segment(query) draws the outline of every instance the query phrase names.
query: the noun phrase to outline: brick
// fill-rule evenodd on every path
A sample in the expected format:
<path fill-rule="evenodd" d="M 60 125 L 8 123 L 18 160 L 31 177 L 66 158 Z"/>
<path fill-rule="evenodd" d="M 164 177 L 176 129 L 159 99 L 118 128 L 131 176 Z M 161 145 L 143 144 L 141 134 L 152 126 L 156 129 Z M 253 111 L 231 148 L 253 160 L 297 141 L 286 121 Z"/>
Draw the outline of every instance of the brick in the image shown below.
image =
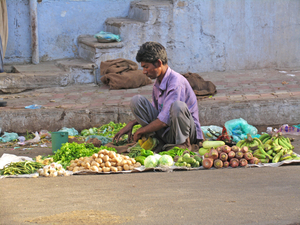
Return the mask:
<path fill-rule="evenodd" d="M 62 104 L 60 103 L 51 102 L 47 104 L 43 104 L 44 107 L 52 108 L 58 106 Z"/>
<path fill-rule="evenodd" d="M 139 93 L 127 93 L 122 96 L 123 97 L 127 97 L 125 98 L 129 97 L 132 97 L 138 94 Z"/>
<path fill-rule="evenodd" d="M 267 85 L 269 86 L 260 86 L 256 89 L 268 90 L 268 89 L 272 90 L 273 88 L 274 87 Z"/>
<path fill-rule="evenodd" d="M 121 103 L 122 100 L 120 99 L 116 99 L 118 100 L 106 100 L 104 103 L 105 105 L 110 104 L 117 104 Z"/>
<path fill-rule="evenodd" d="M 88 104 L 78 104 L 72 107 L 74 109 L 85 109 L 90 105 Z"/>
<path fill-rule="evenodd" d="M 277 84 L 275 83 L 281 84 L 283 80 L 282 79 L 280 80 L 269 80 L 268 83 Z"/>
<path fill-rule="evenodd" d="M 72 95 L 70 96 L 66 96 L 66 99 L 75 100 L 79 98 L 79 96 L 77 95 Z"/>
<path fill-rule="evenodd" d="M 107 85 L 103 85 L 99 88 L 102 90 L 109 90 L 109 86 Z"/>
<path fill-rule="evenodd" d="M 254 92 L 258 89 L 254 88 L 243 88 L 243 90 L 242 91 L 246 93 L 247 91 L 248 93 L 251 92 L 249 93 Z"/>
<path fill-rule="evenodd" d="M 121 105 L 128 106 L 130 105 L 130 101 L 123 101 L 122 100 Z"/>
<path fill-rule="evenodd" d="M 291 92 L 291 95 L 296 96 L 300 96 L 300 91 L 296 92 Z"/>
<path fill-rule="evenodd" d="M 229 87 L 238 87 L 240 85 L 237 83 L 230 83 L 226 85 Z"/>
<path fill-rule="evenodd" d="M 93 107 L 99 107 L 103 106 L 104 102 L 95 102 L 93 103 L 92 103 L 88 106 Z"/>
<path fill-rule="evenodd" d="M 143 95 L 152 95 L 152 90 L 150 91 L 142 91 L 138 94 Z"/>
<path fill-rule="evenodd" d="M 108 99 L 106 98 L 94 98 L 92 102 L 90 103 L 99 102 L 104 102 Z"/>
<path fill-rule="evenodd" d="M 138 94 L 139 93 L 139 89 L 128 89 L 127 88 L 126 93 L 134 93 Z"/>
<path fill-rule="evenodd" d="M 287 90 L 288 89 L 293 88 L 299 88 L 300 91 L 300 86 L 296 84 L 294 85 L 286 85 Z"/>
<path fill-rule="evenodd" d="M 235 95 L 240 95 L 244 93 L 241 91 L 231 91 L 226 93 L 228 94 L 226 95 L 230 96 Z"/>
<path fill-rule="evenodd" d="M 116 96 L 112 95 L 107 95 L 106 101 L 107 100 L 120 100 L 122 97 L 122 95 L 114 95 Z"/>
<path fill-rule="evenodd" d="M 63 104 L 62 103 L 61 108 L 72 108 L 77 105 L 75 104 Z"/>
<path fill-rule="evenodd" d="M 227 82 L 221 81 L 215 81 L 217 82 L 213 82 L 216 86 L 221 85 L 227 84 Z"/>
<path fill-rule="evenodd" d="M 281 92 L 283 93 L 278 92 L 280 93 L 275 93 L 278 97 L 283 98 L 290 97 L 291 95 L 291 93 L 287 92 Z"/>
<path fill-rule="evenodd" d="M 245 99 L 249 100 L 253 100 L 261 98 L 260 97 L 260 95 L 256 94 L 258 95 L 254 94 L 256 95 L 244 95 Z"/>
<path fill-rule="evenodd" d="M 64 98 L 65 96 L 64 92 L 63 94 L 56 94 L 52 96 L 48 96 L 53 99 Z"/>
<path fill-rule="evenodd" d="M 238 79 L 240 77 L 244 75 L 241 74 L 236 74 L 232 75 L 227 75 L 226 78 L 234 78 Z"/>
<path fill-rule="evenodd" d="M 276 96 L 274 94 L 270 93 L 263 93 L 259 95 L 262 97 L 260 98 L 276 98 Z"/>
<path fill-rule="evenodd" d="M 242 80 L 238 82 L 240 83 L 238 84 L 253 84 L 253 80 Z"/>
<path fill-rule="evenodd" d="M 219 94 L 223 93 L 227 93 L 228 92 L 227 89 L 217 89 L 217 93 L 221 93 Z"/>
<path fill-rule="evenodd" d="M 110 90 L 108 94 L 113 95 L 122 95 L 127 91 L 123 90 Z"/>
<path fill-rule="evenodd" d="M 226 96 L 215 96 L 214 99 L 220 101 L 224 101 L 228 100 L 228 97 Z"/>
<path fill-rule="evenodd" d="M 39 97 L 34 99 L 37 101 L 48 101 L 51 99 L 48 97 Z"/>
<path fill-rule="evenodd" d="M 220 93 L 218 90 L 217 94 L 216 94 L 212 97 L 222 97 L 226 96 L 226 93 Z"/>
<path fill-rule="evenodd" d="M 130 102 L 132 98 L 132 97 L 125 97 L 124 99 L 123 97 L 121 101 L 124 102 L 124 101 L 127 102 L 125 101 Z"/>
<path fill-rule="evenodd" d="M 231 100 L 236 100 L 234 101 L 239 100 L 244 100 L 244 97 L 241 95 L 232 95 L 227 97 Z"/>
<path fill-rule="evenodd" d="M 92 92 L 86 92 L 81 94 L 83 95 L 81 96 L 91 96 L 96 93 Z"/>

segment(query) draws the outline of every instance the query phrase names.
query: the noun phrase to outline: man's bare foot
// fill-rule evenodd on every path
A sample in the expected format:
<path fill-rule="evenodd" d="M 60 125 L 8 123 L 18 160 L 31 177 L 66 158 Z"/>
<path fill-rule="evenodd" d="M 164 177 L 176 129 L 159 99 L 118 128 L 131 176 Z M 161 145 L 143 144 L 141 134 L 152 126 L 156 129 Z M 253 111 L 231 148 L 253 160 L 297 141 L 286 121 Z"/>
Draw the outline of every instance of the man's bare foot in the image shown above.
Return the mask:
<path fill-rule="evenodd" d="M 192 145 L 190 143 L 190 138 L 188 137 L 184 143 L 177 145 L 174 146 L 181 148 L 182 149 L 188 149 L 190 152 L 192 149 Z"/>

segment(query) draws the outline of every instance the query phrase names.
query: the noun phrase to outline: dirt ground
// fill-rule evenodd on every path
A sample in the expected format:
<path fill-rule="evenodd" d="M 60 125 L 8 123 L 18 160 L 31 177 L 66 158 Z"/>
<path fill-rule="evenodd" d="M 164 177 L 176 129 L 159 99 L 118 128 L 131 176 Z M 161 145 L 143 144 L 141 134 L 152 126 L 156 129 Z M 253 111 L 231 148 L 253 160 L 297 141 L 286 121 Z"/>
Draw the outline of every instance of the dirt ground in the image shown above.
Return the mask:
<path fill-rule="evenodd" d="M 36 178 L 9 178 L 0 180 L 0 224 L 105 224 L 109 225 L 118 224 L 250 224 L 300 224 L 300 187 L 299 164 L 274 168 L 257 168 L 217 169 L 197 171 L 179 171 L 171 173 L 163 172 L 152 172 L 125 174 L 97 175 L 76 175 L 68 177 L 46 178 L 42 177 Z M 52 149 L 50 143 L 46 143 L 47 147 L 34 146 L 30 149 L 18 148 L 11 146 L 4 148 L 0 148 L 0 157 L 4 153 L 33 157 L 40 155 L 52 155 Z M 296 139 L 293 143 L 295 152 L 300 154 L 300 136 L 288 136 Z"/>

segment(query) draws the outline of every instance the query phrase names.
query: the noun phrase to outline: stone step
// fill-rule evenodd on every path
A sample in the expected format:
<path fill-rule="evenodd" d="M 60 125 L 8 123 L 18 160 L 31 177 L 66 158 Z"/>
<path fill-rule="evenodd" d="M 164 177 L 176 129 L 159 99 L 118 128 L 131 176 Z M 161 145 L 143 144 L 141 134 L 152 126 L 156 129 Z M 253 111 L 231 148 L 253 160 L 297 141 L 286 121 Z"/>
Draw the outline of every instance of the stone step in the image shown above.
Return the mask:
<path fill-rule="evenodd" d="M 149 23 L 150 24 L 154 24 L 159 18 L 160 14 L 170 9 L 172 5 L 172 1 L 168 0 L 148 0 L 144 1 L 135 1 L 131 2 L 128 16 L 129 18 Z"/>
<path fill-rule="evenodd" d="M 71 79 L 69 85 L 72 84 L 78 84 L 93 83 L 98 80 L 96 75 L 98 70 L 98 68 L 97 64 L 91 62 L 84 59 L 80 59 L 74 58 L 76 59 L 71 59 L 59 60 L 55 62 L 56 66 L 64 70 L 65 71 L 70 73 L 70 77 Z"/>
<path fill-rule="evenodd" d="M 65 71 L 70 72 L 76 68 L 84 70 L 92 70 L 97 69 L 97 65 L 96 64 L 91 62 L 84 59 L 81 59 L 76 58 L 72 59 L 69 59 L 59 60 L 55 62 L 55 65 L 60 68 L 64 70 Z"/>
<path fill-rule="evenodd" d="M 98 67 L 95 63 L 92 63 L 83 59 L 65 59 L 63 60 L 43 62 L 36 65 L 32 64 L 20 65 L 13 65 L 10 73 L 0 73 L 0 89 L 2 93 L 18 93 L 26 90 L 46 88 L 53 87 L 60 87 L 77 84 L 95 83 L 96 75 Z"/>
<path fill-rule="evenodd" d="M 135 19 L 122 17 L 117 17 L 119 18 L 110 18 L 106 19 L 105 23 L 106 27 L 106 31 L 109 32 L 120 35 L 121 39 L 124 40 L 124 33 L 120 32 L 125 28 L 123 27 L 128 26 L 131 36 L 132 35 L 136 35 L 136 33 L 134 31 L 137 29 L 132 30 L 132 28 L 136 27 L 139 28 L 143 27 L 145 24 L 145 23 Z"/>
<path fill-rule="evenodd" d="M 96 38 L 90 35 L 80 35 L 78 38 L 79 57 L 88 61 L 95 63 L 96 64 L 99 70 L 101 61 L 104 61 L 123 57 L 123 52 L 124 42 L 99 43 Z"/>
<path fill-rule="evenodd" d="M 24 73 L 0 73 L 0 92 L 5 93 L 18 93 L 27 90 L 44 88 L 48 87 L 65 86 L 69 83 L 69 73 L 64 71 L 59 71 L 61 72 L 56 71 L 50 72 L 52 71 L 28 71 Z"/>

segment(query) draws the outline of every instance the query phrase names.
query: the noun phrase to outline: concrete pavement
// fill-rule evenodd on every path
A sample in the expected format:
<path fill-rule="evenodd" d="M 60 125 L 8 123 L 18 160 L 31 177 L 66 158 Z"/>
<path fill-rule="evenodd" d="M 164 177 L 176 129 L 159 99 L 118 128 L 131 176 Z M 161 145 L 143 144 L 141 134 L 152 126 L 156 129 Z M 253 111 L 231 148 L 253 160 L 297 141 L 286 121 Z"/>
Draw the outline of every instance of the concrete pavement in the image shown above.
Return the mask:
<path fill-rule="evenodd" d="M 127 122 L 133 118 L 129 108 L 130 98 L 138 93 L 145 96 L 151 101 L 152 84 L 134 89 L 109 90 L 108 86 L 104 85 L 84 84 L 79 85 L 64 87 L 37 89 L 16 94 L 4 94 L 0 95 L 3 100 L 8 102 L 7 107 L 0 107 L 0 114 L 1 120 L 0 125 L 2 131 L 24 133 L 27 131 L 34 131 L 44 129 L 55 131 L 64 126 L 69 127 L 73 127 L 78 130 L 107 123 L 110 121 L 119 122 Z M 212 81 L 216 86 L 218 91 L 216 95 L 205 98 L 199 98 L 198 102 L 199 114 L 201 125 L 223 125 L 226 121 L 237 118 L 244 118 L 250 124 L 258 126 L 265 125 L 298 124 L 300 120 L 300 73 L 300 67 L 298 68 L 287 68 L 252 70 L 231 71 L 221 72 L 199 73 L 205 80 Z M 33 104 L 42 105 L 43 109 L 26 109 L 24 107 Z"/>
<path fill-rule="evenodd" d="M 18 179 L 1 179 L 0 192 L 1 199 L 0 224 L 74 224 L 78 225 L 93 224 L 178 224 L 200 224 L 207 225 L 228 224 L 294 225 L 299 224 L 300 198 L 300 191 L 299 166 L 285 166 L 276 168 L 247 168 L 202 170 L 198 171 L 156 172 L 135 173 L 129 174 L 73 176 L 69 177 Z"/>

